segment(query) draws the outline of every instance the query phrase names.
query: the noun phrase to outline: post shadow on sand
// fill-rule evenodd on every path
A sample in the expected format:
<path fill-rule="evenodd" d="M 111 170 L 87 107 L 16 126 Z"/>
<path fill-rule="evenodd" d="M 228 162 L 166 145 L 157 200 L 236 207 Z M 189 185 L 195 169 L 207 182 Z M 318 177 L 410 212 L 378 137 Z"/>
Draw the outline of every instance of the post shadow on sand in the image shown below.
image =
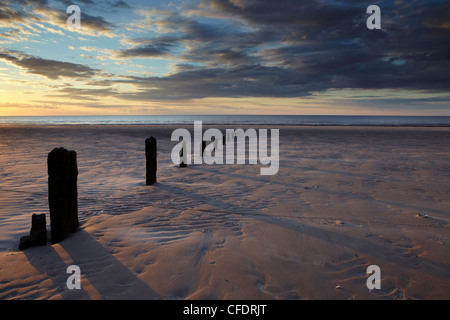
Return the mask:
<path fill-rule="evenodd" d="M 50 246 L 31 248 L 23 252 L 29 261 L 41 275 L 47 275 L 52 281 L 55 288 L 55 295 L 60 293 L 63 298 L 72 299 L 156 299 L 160 297 L 132 272 L 114 257 L 87 232 L 79 229 L 78 215 L 77 178 L 78 173 L 75 151 L 69 151 L 63 148 L 55 148 L 48 156 L 49 201 L 51 225 L 51 242 L 58 247 Z M 72 275 L 67 273 L 67 268 L 70 264 L 80 267 L 82 289 L 67 289 L 67 279 Z M 150 155 L 156 155 L 156 140 L 150 138 L 149 143 L 152 148 Z M 152 166 L 156 175 L 156 157 L 150 160 L 155 162 Z M 33 216 L 33 222 L 40 220 L 41 216 Z M 36 233 L 32 227 L 29 238 Z M 45 229 L 45 215 L 43 215 L 43 225 Z M 63 252 L 63 257 L 59 256 L 58 251 Z M 83 290 L 83 284 L 88 286 Z M 63 241 L 67 237 L 69 241 Z"/>
<path fill-rule="evenodd" d="M 78 232 L 71 234 L 63 241 L 57 244 L 64 253 L 64 257 L 60 256 L 53 246 L 31 248 L 24 251 L 24 253 L 31 265 L 42 275 L 46 274 L 53 284 L 55 292 L 51 295 L 56 295 L 60 294 L 64 299 L 77 299 L 81 300 L 96 299 L 127 300 L 152 300 L 160 298 L 158 294 L 113 256 L 85 230 L 79 230 Z M 75 265 L 79 267 L 81 272 L 81 289 L 67 289 L 67 279 L 72 275 L 66 273 L 68 265 Z"/>
<path fill-rule="evenodd" d="M 183 141 L 182 149 L 181 149 L 179 154 L 180 158 L 180 162 L 179 167 L 182 168 L 187 167 L 187 153 L 186 151 L 187 147 L 185 142 Z M 203 157 L 204 155 L 204 153 L 207 143 L 206 141 L 202 141 L 200 144 L 200 156 Z"/>
<path fill-rule="evenodd" d="M 231 212 L 231 214 L 239 215 L 263 221 L 281 227 L 334 244 L 339 243 L 344 247 L 352 250 L 364 252 L 372 256 L 377 259 L 389 261 L 391 263 L 398 263 L 408 270 L 418 270 L 415 265 L 420 262 L 422 264 L 417 268 L 421 268 L 430 274 L 433 274 L 444 279 L 450 278 L 450 270 L 449 265 L 429 260 L 423 257 L 419 261 L 415 260 L 413 265 L 411 262 L 414 258 L 406 252 L 402 253 L 385 246 L 360 238 L 353 237 L 342 233 L 324 229 L 303 223 L 300 225 L 288 219 L 281 219 L 278 217 L 263 213 L 259 211 L 253 213 L 246 210 L 246 212 L 238 213 Z M 176 188 L 166 184 L 162 184 L 158 187 L 165 189 L 172 194 L 179 196 L 183 196 L 195 200 L 202 199 L 205 203 L 221 207 L 226 207 L 230 204 L 221 201 L 217 198 L 211 199 L 204 197 L 196 192 L 184 190 L 182 192 Z M 204 167 L 193 167 L 193 169 L 219 174 L 226 175 L 233 177 L 237 176 L 240 178 L 257 180 L 263 182 L 267 182 L 259 178 L 246 176 L 241 174 L 227 173 L 211 170 Z M 284 184 L 281 182 L 274 182 L 278 184 Z M 327 192 L 325 189 L 320 192 Z"/>
<path fill-rule="evenodd" d="M 390 201 L 378 199 L 378 202 L 392 206 L 411 209 L 419 211 L 436 213 L 446 215 L 449 213 L 447 211 L 436 209 L 417 206 L 406 203 L 402 203 L 389 200 Z M 268 176 L 252 177 L 247 176 L 243 174 L 217 171 L 210 169 L 204 166 L 202 167 L 198 166 L 193 169 L 199 170 L 213 174 L 227 175 L 227 176 L 244 179 L 251 179 L 263 183 L 267 183 Z M 308 189 L 315 192 L 325 193 L 340 196 L 347 196 L 349 195 L 339 192 L 325 189 Z M 288 183 L 280 181 L 270 180 L 270 184 L 271 183 L 289 187 L 298 187 L 298 185 L 292 183 Z M 367 200 L 364 198 L 362 198 L 356 195 L 351 195 L 351 197 L 362 200 Z M 313 170 L 313 169 L 305 167 L 298 167 L 296 168 L 307 170 Z M 330 173 L 338 174 L 338 171 L 329 171 Z M 324 170 L 314 170 L 315 171 L 328 172 L 328 171 Z M 280 171 L 282 168 L 280 166 Z M 360 176 L 364 177 L 363 175 Z"/>

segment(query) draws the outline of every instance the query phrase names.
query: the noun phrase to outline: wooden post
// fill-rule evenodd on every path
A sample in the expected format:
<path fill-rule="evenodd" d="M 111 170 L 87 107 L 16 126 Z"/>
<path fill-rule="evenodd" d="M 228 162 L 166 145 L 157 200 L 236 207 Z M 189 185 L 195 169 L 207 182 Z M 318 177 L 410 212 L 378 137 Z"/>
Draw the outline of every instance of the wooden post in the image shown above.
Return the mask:
<path fill-rule="evenodd" d="M 180 162 L 179 167 L 187 167 L 187 152 L 186 147 L 187 149 L 186 143 L 184 140 L 182 143 L 182 148 L 180 152 Z"/>
<path fill-rule="evenodd" d="M 49 203 L 50 215 L 51 237 L 52 243 L 56 243 L 61 241 L 65 238 L 67 234 L 75 232 L 79 226 L 78 217 L 77 188 L 77 180 L 78 172 L 77 167 L 76 152 L 67 150 L 63 148 L 56 148 L 49 153 L 48 158 L 48 183 Z"/>
<path fill-rule="evenodd" d="M 146 139 L 145 143 L 146 165 L 146 185 L 150 185 L 155 184 L 157 180 L 156 176 L 157 168 L 157 145 L 156 140 L 153 136 L 151 137 Z"/>

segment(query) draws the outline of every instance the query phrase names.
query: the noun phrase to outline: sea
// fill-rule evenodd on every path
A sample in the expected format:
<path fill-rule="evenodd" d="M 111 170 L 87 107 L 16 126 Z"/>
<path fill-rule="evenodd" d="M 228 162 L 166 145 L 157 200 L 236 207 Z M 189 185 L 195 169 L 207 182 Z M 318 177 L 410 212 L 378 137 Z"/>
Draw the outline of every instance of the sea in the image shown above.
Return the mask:
<path fill-rule="evenodd" d="M 312 126 L 379 126 L 446 127 L 450 127 L 450 116 L 363 116 L 309 115 L 116 115 L 112 116 L 4 116 L 0 117 L 0 125 L 165 125 L 180 125 L 193 124 L 194 121 L 201 121 L 205 125 L 271 125 L 278 126 L 289 125 Z"/>

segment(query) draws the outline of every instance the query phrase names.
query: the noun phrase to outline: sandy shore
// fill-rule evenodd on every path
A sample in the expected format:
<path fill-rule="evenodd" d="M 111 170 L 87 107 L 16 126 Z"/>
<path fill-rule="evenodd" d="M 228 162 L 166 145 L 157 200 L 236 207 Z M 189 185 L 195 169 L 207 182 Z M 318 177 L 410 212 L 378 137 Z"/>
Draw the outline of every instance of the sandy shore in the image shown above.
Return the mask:
<path fill-rule="evenodd" d="M 176 143 L 169 140 L 175 126 L 100 126 L 28 127 L 0 126 L 0 299 L 450 299 L 450 128 L 330 127 L 280 127 L 280 167 L 277 176 L 260 176 L 260 165 L 194 165 L 179 169 L 171 162 L 170 153 Z M 46 213 L 49 228 L 46 155 L 56 146 L 77 151 L 80 230 L 60 243 L 18 251 L 20 236 L 29 234 L 32 213 Z M 158 184 L 145 186 L 144 139 L 152 135 L 158 139 Z M 73 264 L 81 268 L 82 290 L 68 290 L 66 267 Z M 381 270 L 381 289 L 368 290 L 366 268 L 377 264 Z"/>

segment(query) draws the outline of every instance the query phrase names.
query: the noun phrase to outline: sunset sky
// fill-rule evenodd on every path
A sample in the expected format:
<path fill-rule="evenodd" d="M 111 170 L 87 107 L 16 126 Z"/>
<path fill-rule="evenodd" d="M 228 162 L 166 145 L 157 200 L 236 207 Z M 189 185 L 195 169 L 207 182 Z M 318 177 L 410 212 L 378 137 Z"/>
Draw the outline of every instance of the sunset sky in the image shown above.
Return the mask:
<path fill-rule="evenodd" d="M 438 0 L 424 1 L 288 0 L 47 0 L 0 0 L 0 116 L 155 114 L 274 114 L 353 115 L 450 115 L 450 1 Z M 368 30 L 366 8 L 373 3 L 381 8 L 381 30 Z M 70 30 L 67 26 L 67 6 L 77 4 L 81 10 L 81 30 Z"/>

